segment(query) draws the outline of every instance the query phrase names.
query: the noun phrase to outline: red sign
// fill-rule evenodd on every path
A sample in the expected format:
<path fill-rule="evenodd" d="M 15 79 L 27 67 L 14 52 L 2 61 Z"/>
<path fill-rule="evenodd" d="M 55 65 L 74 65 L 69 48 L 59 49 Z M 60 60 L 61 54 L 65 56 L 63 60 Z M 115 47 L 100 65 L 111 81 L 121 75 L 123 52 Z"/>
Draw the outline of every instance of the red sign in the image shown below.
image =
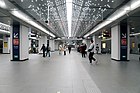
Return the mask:
<path fill-rule="evenodd" d="M 121 42 L 122 45 L 127 45 L 126 40 L 127 39 L 122 39 Z"/>
<path fill-rule="evenodd" d="M 19 39 L 13 39 L 13 45 L 19 45 Z"/>

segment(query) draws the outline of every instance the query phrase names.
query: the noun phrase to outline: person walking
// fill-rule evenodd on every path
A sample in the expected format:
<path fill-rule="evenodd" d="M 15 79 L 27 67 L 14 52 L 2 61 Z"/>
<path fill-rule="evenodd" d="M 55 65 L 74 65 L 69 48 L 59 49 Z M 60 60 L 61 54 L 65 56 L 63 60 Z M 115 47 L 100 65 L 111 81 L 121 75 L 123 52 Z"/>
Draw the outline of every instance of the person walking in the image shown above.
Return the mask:
<path fill-rule="evenodd" d="M 69 55 L 71 52 L 71 47 L 72 46 L 68 45 Z"/>
<path fill-rule="evenodd" d="M 63 50 L 64 51 L 64 55 L 66 55 L 66 45 L 64 45 Z"/>
<path fill-rule="evenodd" d="M 81 47 L 81 51 L 82 57 L 86 58 L 84 57 L 86 57 L 85 54 L 86 56 L 86 51 L 85 51 L 87 47 L 86 44 L 82 43 Z"/>
<path fill-rule="evenodd" d="M 49 56 L 50 58 L 50 52 L 51 48 L 50 48 L 49 44 L 47 44 L 46 51 L 46 56 Z"/>
<path fill-rule="evenodd" d="M 59 49 L 59 55 L 63 54 L 62 53 L 62 49 L 63 49 L 62 45 L 59 45 L 58 51 Z"/>
<path fill-rule="evenodd" d="M 92 65 L 92 60 L 94 60 L 97 65 L 98 60 L 97 62 L 97 60 L 94 56 L 93 58 L 94 52 L 94 43 L 93 42 L 95 41 L 91 40 L 90 43 L 91 43 L 88 49 L 88 52 L 90 52 L 89 55 L 89 60 Z"/>
<path fill-rule="evenodd" d="M 40 51 L 43 50 L 43 57 L 45 57 L 45 50 L 46 52 L 45 44 L 43 44 Z"/>

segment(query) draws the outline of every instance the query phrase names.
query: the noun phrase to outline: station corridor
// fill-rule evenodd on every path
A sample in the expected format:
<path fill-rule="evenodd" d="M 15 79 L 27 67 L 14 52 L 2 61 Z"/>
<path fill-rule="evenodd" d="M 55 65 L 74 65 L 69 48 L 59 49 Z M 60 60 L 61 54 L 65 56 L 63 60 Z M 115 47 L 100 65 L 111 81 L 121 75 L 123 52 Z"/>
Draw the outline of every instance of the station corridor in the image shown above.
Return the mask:
<path fill-rule="evenodd" d="M 60 55 L 56 52 L 51 53 L 51 57 L 49 57 L 43 58 L 42 55 L 36 54 L 30 54 L 29 60 L 21 62 L 13 62 L 9 61 L 10 59 L 10 55 L 8 54 L 3 55 L 3 53 L 0 57 L 0 93 L 140 93 L 140 62 L 135 59 L 138 57 L 131 56 L 131 61 L 127 62 L 124 62 L 111 60 L 110 54 L 95 55 L 98 59 L 99 62 L 96 66 L 94 63 L 91 65 L 88 60 L 88 57 L 84 58 L 80 57 L 82 55 L 75 51 L 72 51 L 72 53 L 65 56 L 64 55 Z"/>

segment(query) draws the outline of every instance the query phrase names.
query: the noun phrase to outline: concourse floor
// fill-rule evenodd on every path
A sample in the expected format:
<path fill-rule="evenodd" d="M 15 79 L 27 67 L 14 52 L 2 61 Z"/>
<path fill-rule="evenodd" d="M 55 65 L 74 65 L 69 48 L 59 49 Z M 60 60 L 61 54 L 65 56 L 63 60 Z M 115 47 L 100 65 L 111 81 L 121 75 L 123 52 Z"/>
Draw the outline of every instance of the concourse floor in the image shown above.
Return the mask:
<path fill-rule="evenodd" d="M 10 61 L 10 55 L 8 54 L 0 54 L 0 93 L 140 93 L 140 62 L 136 59 L 138 59 L 138 55 L 131 55 L 130 57 L 130 61 L 128 62 L 120 62 L 112 60 L 111 59 L 109 54 L 95 55 L 99 62 L 96 66 L 93 62 L 93 64 L 89 64 L 88 57 L 84 58 L 81 57 L 81 54 L 76 52 L 77 51 L 72 51 L 70 55 L 68 52 L 66 56 L 62 55 L 59 55 L 58 52 L 51 53 L 51 57 L 49 57 L 43 58 L 42 55 L 35 54 L 31 54 L 29 58 L 29 60 L 22 62 L 16 62 Z"/>

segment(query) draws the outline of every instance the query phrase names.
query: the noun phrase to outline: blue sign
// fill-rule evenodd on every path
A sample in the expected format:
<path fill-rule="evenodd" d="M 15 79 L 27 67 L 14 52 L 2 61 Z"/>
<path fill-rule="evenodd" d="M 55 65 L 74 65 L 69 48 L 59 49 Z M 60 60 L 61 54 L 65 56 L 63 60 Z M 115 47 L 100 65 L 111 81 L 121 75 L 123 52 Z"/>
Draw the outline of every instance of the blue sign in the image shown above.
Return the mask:
<path fill-rule="evenodd" d="M 13 25 L 13 32 L 12 35 L 13 33 L 12 37 L 13 35 L 12 39 L 13 51 L 13 61 L 17 61 L 20 60 L 20 24 L 15 24 L 17 25 Z"/>
<path fill-rule="evenodd" d="M 121 22 L 120 25 L 120 60 L 123 61 L 127 61 L 127 42 L 128 44 L 127 39 L 127 34 L 128 36 L 127 29 L 128 31 L 127 21 L 123 22 Z"/>

